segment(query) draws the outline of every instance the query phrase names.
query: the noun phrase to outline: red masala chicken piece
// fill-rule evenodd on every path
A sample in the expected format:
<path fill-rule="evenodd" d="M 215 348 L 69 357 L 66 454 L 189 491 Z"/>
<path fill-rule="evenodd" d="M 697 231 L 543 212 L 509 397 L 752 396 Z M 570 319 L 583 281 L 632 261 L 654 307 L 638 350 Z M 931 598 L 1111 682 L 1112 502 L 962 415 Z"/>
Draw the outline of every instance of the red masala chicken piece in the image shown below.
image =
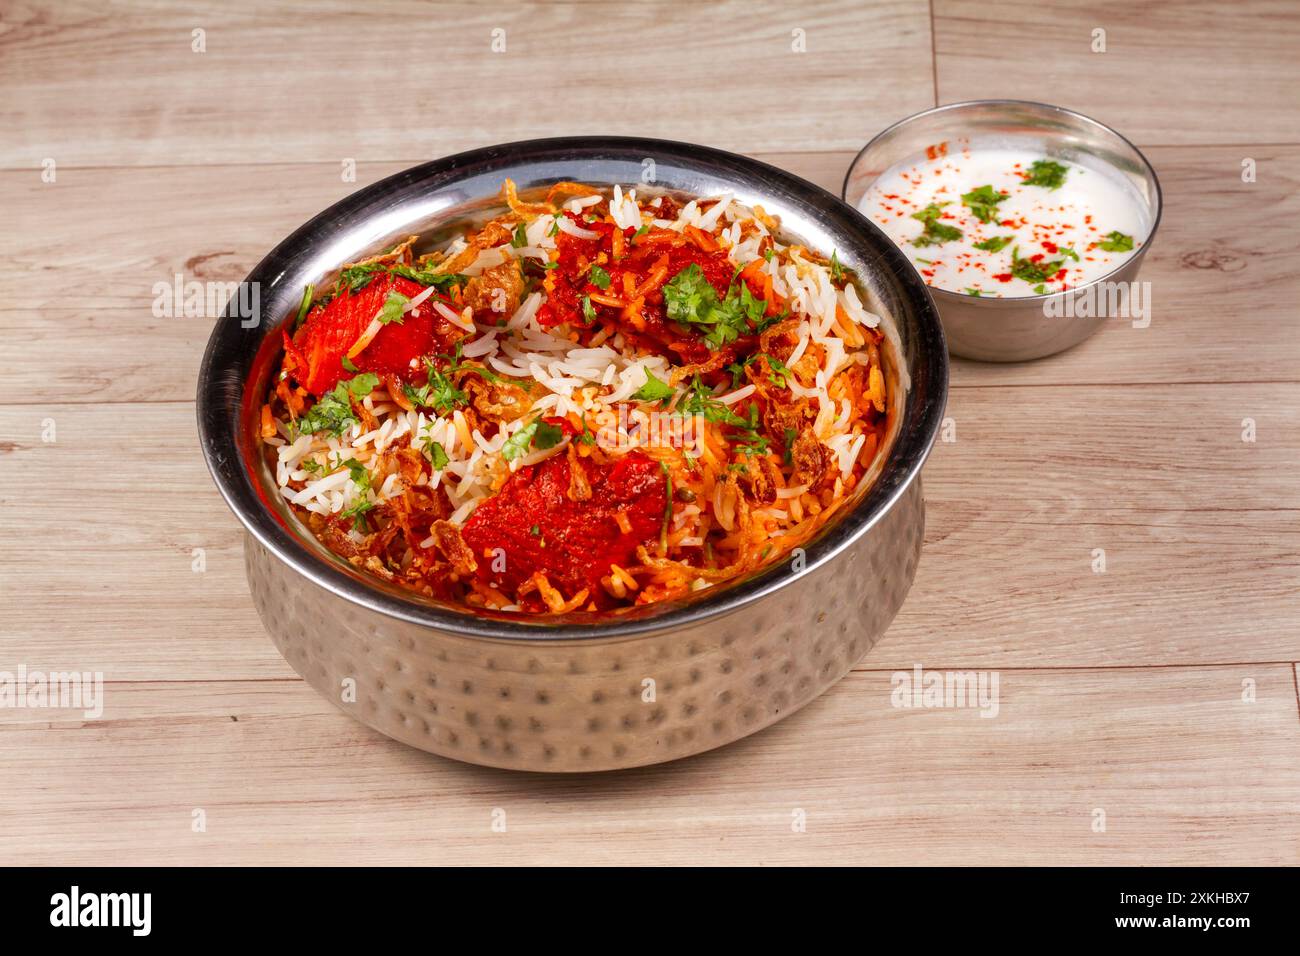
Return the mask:
<path fill-rule="evenodd" d="M 557 455 L 538 465 L 520 468 L 496 495 L 480 504 L 463 528 L 462 536 L 476 557 L 479 579 L 495 585 L 513 599 L 522 584 L 540 570 L 567 599 L 586 587 L 598 606 L 608 602 L 600 581 L 612 564 L 633 565 L 637 547 L 656 537 L 662 528 L 666 507 L 666 480 L 660 465 L 640 452 L 634 451 L 605 466 Z M 584 468 L 591 495 L 577 502 L 570 496 L 572 467 Z"/>
<path fill-rule="evenodd" d="M 424 291 L 425 286 L 403 277 L 381 275 L 355 294 L 346 290 L 326 304 L 312 309 L 303 325 L 293 336 L 291 344 L 298 367 L 292 370 L 300 385 L 318 397 L 332 389 L 337 382 L 354 374 L 343 367 L 342 360 L 369 326 L 391 291 L 412 298 Z M 407 377 L 422 372 L 421 357 L 447 352 L 466 332 L 447 321 L 433 306 L 434 293 L 417 308 L 419 314 L 407 312 L 400 323 L 393 322 L 383 326 L 373 339 L 352 361 L 358 371 Z"/>

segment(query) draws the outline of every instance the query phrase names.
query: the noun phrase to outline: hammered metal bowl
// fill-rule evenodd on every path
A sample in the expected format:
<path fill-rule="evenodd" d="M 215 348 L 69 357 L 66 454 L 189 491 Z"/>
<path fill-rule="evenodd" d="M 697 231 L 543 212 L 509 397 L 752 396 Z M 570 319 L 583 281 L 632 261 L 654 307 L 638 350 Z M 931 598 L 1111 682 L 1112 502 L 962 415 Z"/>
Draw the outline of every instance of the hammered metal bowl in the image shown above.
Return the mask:
<path fill-rule="evenodd" d="M 325 697 L 379 732 L 423 750 L 477 764 L 536 771 L 594 771 L 653 764 L 708 750 L 748 735 L 799 709 L 841 678 L 884 633 L 910 588 L 920 554 L 925 520 L 919 474 L 939 426 L 947 391 L 947 355 L 939 320 L 925 287 L 905 258 L 876 227 L 832 195 L 786 172 L 746 158 L 698 146 L 632 137 L 535 140 L 478 150 L 424 164 L 361 190 L 317 216 L 278 246 L 246 279 L 259 290 L 261 314 L 252 321 L 231 310 L 218 321 L 203 360 L 197 395 L 200 441 L 217 486 L 246 529 L 245 554 L 250 589 L 261 619 L 286 660 Z M 509 176 L 527 193 L 564 179 L 701 196 L 725 193 L 781 217 L 783 240 L 837 253 L 842 264 L 856 272 L 865 303 L 897 327 L 900 354 L 889 375 L 905 399 L 893 419 L 879 472 L 838 520 L 786 561 L 729 586 L 700 592 L 688 599 L 624 611 L 545 618 L 469 610 L 428 600 L 360 573 L 319 544 L 287 509 L 256 446 L 257 415 L 279 355 L 277 328 L 295 312 L 305 284 L 327 280 L 340 266 L 415 233 L 435 242 L 468 221 L 481 221 L 500 211 L 499 186 Z"/>

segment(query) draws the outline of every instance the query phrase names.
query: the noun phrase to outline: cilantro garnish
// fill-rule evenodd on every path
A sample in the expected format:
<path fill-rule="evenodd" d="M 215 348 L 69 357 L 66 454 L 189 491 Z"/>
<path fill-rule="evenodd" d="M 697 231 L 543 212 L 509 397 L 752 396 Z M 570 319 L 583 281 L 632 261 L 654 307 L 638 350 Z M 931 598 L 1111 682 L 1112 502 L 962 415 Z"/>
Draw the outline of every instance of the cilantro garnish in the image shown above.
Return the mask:
<path fill-rule="evenodd" d="M 1098 244 L 1099 248 L 1108 252 L 1120 252 L 1131 251 L 1134 247 L 1134 242 L 1133 237 L 1124 234 L 1118 231 L 1112 231 L 1103 239 Z"/>
<path fill-rule="evenodd" d="M 463 284 L 467 281 L 465 276 L 455 273 L 441 273 L 425 270 L 420 270 L 407 265 L 375 262 L 347 267 L 340 272 L 339 284 L 354 293 L 363 289 L 379 274 L 389 274 L 409 279 L 423 285 L 442 289 L 452 285 Z"/>
<path fill-rule="evenodd" d="M 526 246 L 528 242 L 525 223 L 520 222 L 515 230 L 511 240 L 511 246 L 515 248 L 520 248 Z"/>
<path fill-rule="evenodd" d="M 438 414 L 443 415 L 468 404 L 468 395 L 454 385 L 452 375 L 462 371 L 474 372 L 490 382 L 501 382 L 500 376 L 480 366 L 463 364 L 461 360 L 463 346 L 458 341 L 452 354 L 441 354 L 436 357 L 447 361 L 446 367 L 441 368 L 429 358 L 425 358 L 426 384 L 417 388 L 408 384 L 404 386 L 405 395 L 417 405 L 435 410 Z"/>
<path fill-rule="evenodd" d="M 1013 276 L 1029 283 L 1040 283 L 1050 280 L 1062 267 L 1064 260 L 1056 260 L 1044 262 L 1034 262 L 1030 259 L 1023 259 L 1018 256 L 1018 246 L 1013 248 L 1012 262 L 1010 271 Z"/>
<path fill-rule="evenodd" d="M 671 398 L 675 393 L 675 389 L 655 376 L 648 369 L 644 369 L 645 381 L 641 388 L 631 396 L 634 401 L 651 402 L 663 402 Z"/>
<path fill-rule="evenodd" d="M 582 301 L 582 309 L 585 324 L 590 325 L 595 319 L 597 314 L 590 300 L 590 296 L 583 296 Z"/>
<path fill-rule="evenodd" d="M 525 425 L 505 442 L 501 451 L 503 457 L 509 462 L 526 454 L 531 446 L 541 450 L 549 449 L 559 443 L 563 437 L 563 427 L 551 424 L 538 417 Z"/>
<path fill-rule="evenodd" d="M 983 295 L 982 291 L 976 288 L 971 288 L 969 287 L 964 290 L 967 295 L 975 297 L 979 297 Z"/>
<path fill-rule="evenodd" d="M 986 251 L 995 252 L 999 252 L 1014 240 L 1014 236 L 1006 236 L 1004 237 L 993 237 L 974 244 L 974 248 Z"/>
<path fill-rule="evenodd" d="M 837 250 L 833 250 L 830 262 L 830 271 L 833 282 L 841 282 L 844 278 L 844 271 L 841 264 L 838 259 Z"/>
<path fill-rule="evenodd" d="M 589 277 L 591 284 L 602 290 L 607 290 L 611 283 L 611 277 L 608 272 L 598 265 L 592 265 Z"/>
<path fill-rule="evenodd" d="M 342 463 L 343 467 L 348 468 L 350 479 L 360 492 L 366 492 L 371 486 L 371 477 L 365 466 L 360 463 L 354 458 L 350 458 Z"/>
<path fill-rule="evenodd" d="M 410 302 L 410 298 L 398 292 L 389 292 L 375 318 L 379 320 L 381 324 L 386 325 L 394 323 L 403 324 L 404 307 Z"/>
<path fill-rule="evenodd" d="M 785 388 L 789 379 L 793 374 L 791 370 L 781 361 L 772 356 L 764 354 L 764 358 L 769 368 L 770 377 L 774 385 L 779 388 Z"/>
<path fill-rule="evenodd" d="M 340 512 L 340 517 L 352 519 L 354 529 L 362 533 L 369 533 L 369 528 L 365 515 L 375 507 L 375 503 L 363 497 L 359 497 L 352 505 Z"/>
<path fill-rule="evenodd" d="M 353 398 L 362 399 L 379 385 L 379 377 L 372 373 L 363 373 L 350 380 L 338 382 L 332 390 L 321 397 L 299 421 L 299 428 L 304 433 L 324 432 L 338 437 L 358 421 L 351 404 Z"/>
<path fill-rule="evenodd" d="M 1051 160 L 1039 160 L 1032 163 L 1028 173 L 1022 174 L 1026 185 L 1042 186 L 1052 190 L 1059 188 L 1065 181 L 1068 167 Z"/>
<path fill-rule="evenodd" d="M 294 326 L 295 330 L 301 326 L 310 310 L 314 288 L 314 284 L 309 284 L 305 287 L 303 296 L 295 321 Z"/>
<path fill-rule="evenodd" d="M 430 439 L 426 446 L 425 452 L 430 461 L 433 472 L 439 472 L 449 464 L 449 457 L 441 443 Z"/>
<path fill-rule="evenodd" d="M 941 209 L 951 203 L 932 203 L 923 209 L 910 216 L 924 223 L 924 229 L 920 236 L 913 240 L 913 245 L 920 247 L 935 245 L 960 238 L 963 234 L 961 229 L 940 222 Z"/>
<path fill-rule="evenodd" d="M 750 322 L 758 332 L 769 324 L 766 320 L 767 301 L 754 296 L 746 283 L 733 283 L 726 296 L 720 299 L 698 265 L 692 262 L 663 286 L 662 290 L 668 318 L 684 325 L 706 326 L 705 343 L 715 351 L 748 331 Z"/>
<path fill-rule="evenodd" d="M 968 207 L 976 218 L 983 223 L 988 223 L 994 219 L 997 211 L 996 206 L 1008 197 L 993 189 L 992 185 L 983 185 L 961 196 L 962 203 Z"/>

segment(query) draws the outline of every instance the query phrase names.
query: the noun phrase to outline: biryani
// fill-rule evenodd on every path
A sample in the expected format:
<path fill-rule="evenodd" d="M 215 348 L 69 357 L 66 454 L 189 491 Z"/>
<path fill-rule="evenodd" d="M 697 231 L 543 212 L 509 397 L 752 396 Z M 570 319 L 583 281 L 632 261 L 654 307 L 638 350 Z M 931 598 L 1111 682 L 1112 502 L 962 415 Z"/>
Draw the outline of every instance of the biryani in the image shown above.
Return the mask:
<path fill-rule="evenodd" d="M 261 414 L 260 436 L 281 494 L 314 535 L 340 558 L 375 576 L 439 601 L 534 614 L 601 611 L 685 597 L 794 555 L 874 473 L 897 396 L 885 376 L 892 332 L 865 305 L 837 254 L 778 241 L 780 222 L 727 196 L 692 198 L 562 182 L 524 203 L 508 179 L 502 187 L 507 212 L 422 255 L 416 236 L 375 257 L 345 266 L 327 290 L 305 289 L 300 309 L 283 330 L 283 362 Z"/>

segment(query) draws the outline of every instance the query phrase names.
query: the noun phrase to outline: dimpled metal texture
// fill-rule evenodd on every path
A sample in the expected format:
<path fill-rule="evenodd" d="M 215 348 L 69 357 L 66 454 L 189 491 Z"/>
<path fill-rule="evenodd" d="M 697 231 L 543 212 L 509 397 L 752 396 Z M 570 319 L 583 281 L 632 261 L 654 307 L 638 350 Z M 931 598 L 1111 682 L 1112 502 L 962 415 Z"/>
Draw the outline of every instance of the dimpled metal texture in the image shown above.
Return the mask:
<path fill-rule="evenodd" d="M 882 232 L 834 196 L 788 173 L 744 157 L 690 144 L 620 137 L 585 137 L 506 144 L 435 160 L 359 190 L 307 223 L 276 247 L 245 279 L 260 290 L 261 315 L 253 322 L 229 309 L 215 325 L 203 360 L 196 397 L 201 447 L 218 489 L 246 529 L 246 565 L 251 592 L 266 628 L 290 664 L 322 695 L 365 724 L 414 747 L 472 763 L 527 770 L 569 772 L 615 769 L 671 760 L 729 743 L 794 712 L 839 679 L 877 641 L 897 612 L 915 573 L 924 528 L 919 473 L 937 435 L 947 395 L 947 351 L 937 311 L 920 277 Z M 500 183 L 509 176 L 528 197 L 561 180 L 629 184 L 691 196 L 729 195 L 781 217 L 783 239 L 836 253 L 873 311 L 892 317 L 899 341 L 886 355 L 889 375 L 911 379 L 896 404 L 878 472 L 822 531 L 780 563 L 724 585 L 655 605 L 556 617 L 479 611 L 437 603 L 362 572 L 327 551 L 286 507 L 257 441 L 259 412 L 279 363 L 282 323 L 295 314 L 306 285 L 331 283 L 339 267 L 417 233 L 435 245 L 501 211 Z"/>
<path fill-rule="evenodd" d="M 919 561 L 924 523 L 920 481 L 914 482 L 880 522 L 831 562 L 798 574 L 768 601 L 754 602 L 724 617 L 623 640 L 537 642 L 471 638 L 377 615 L 301 578 L 250 535 L 245 544 L 248 579 L 262 621 L 289 664 L 322 695 L 365 724 L 412 747 L 464 761 L 518 770 L 571 772 L 619 769 L 673 760 L 720 746 L 755 732 L 798 710 L 843 677 L 883 634 L 904 600 Z"/>

